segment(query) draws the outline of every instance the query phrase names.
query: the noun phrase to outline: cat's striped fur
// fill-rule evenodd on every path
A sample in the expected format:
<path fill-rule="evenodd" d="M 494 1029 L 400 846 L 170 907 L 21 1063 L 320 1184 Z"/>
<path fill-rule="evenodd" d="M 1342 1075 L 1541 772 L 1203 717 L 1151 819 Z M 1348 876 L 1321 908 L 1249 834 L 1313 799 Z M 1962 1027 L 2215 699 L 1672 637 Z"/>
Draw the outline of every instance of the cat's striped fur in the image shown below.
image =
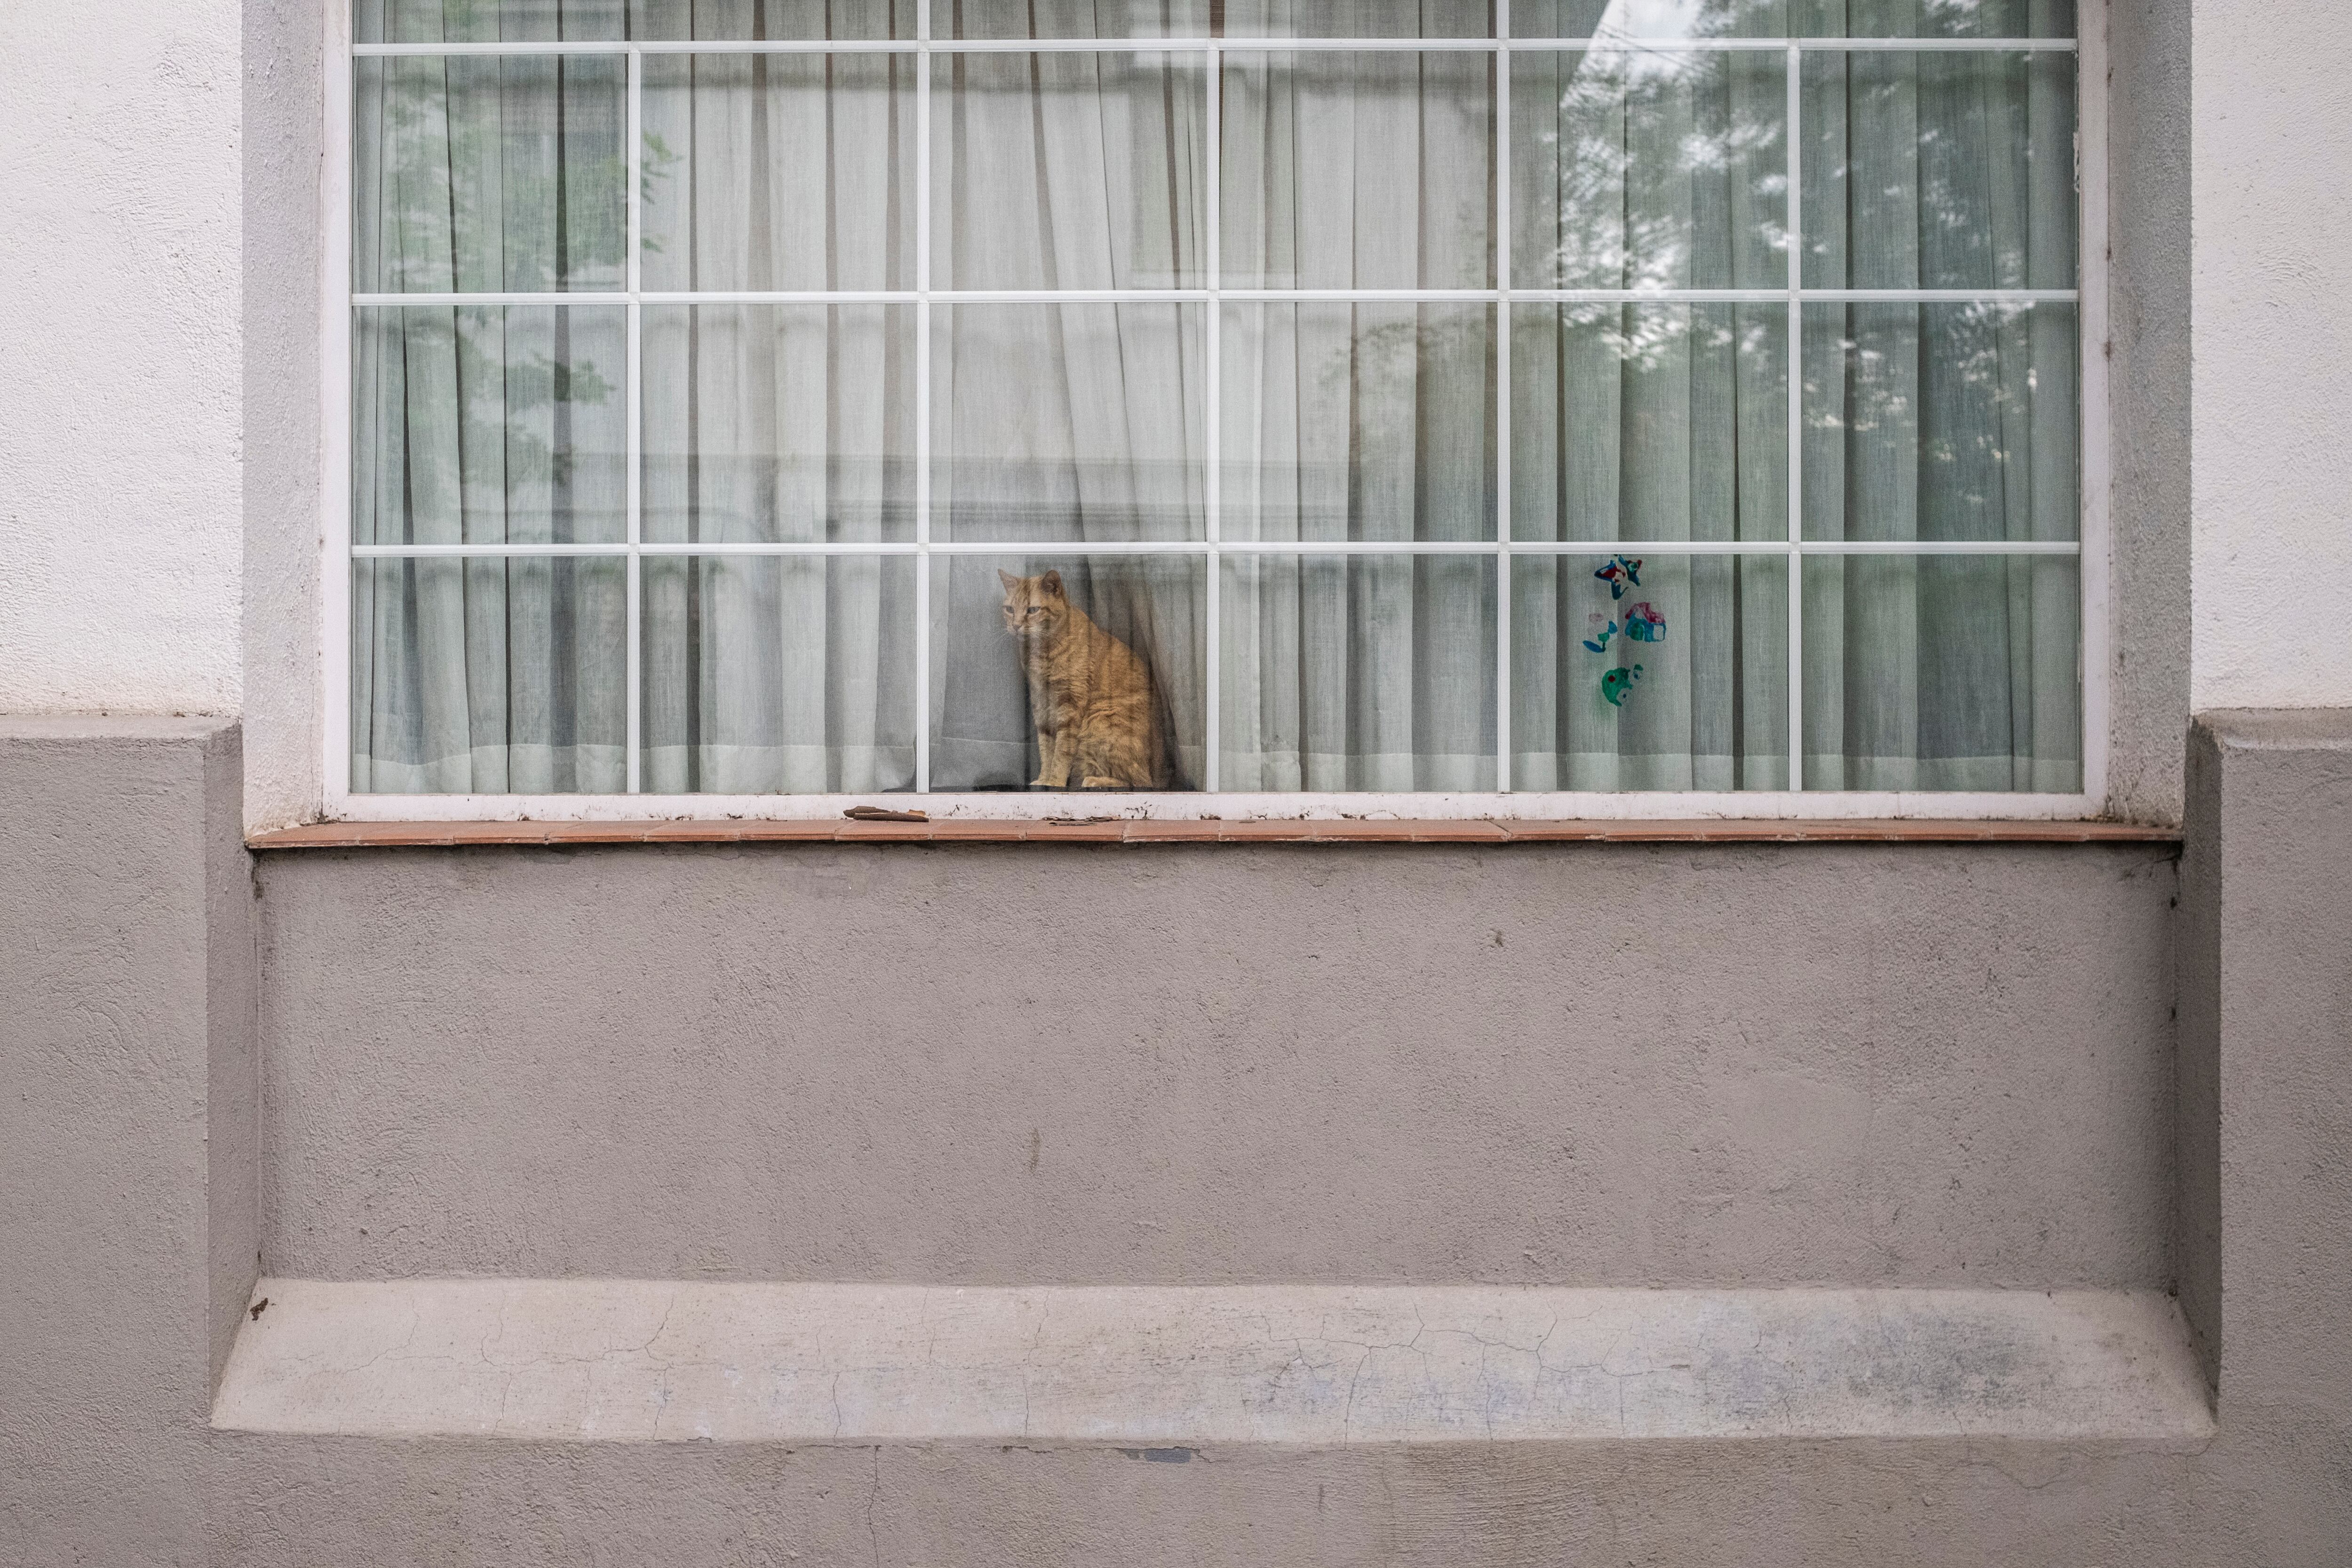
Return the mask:
<path fill-rule="evenodd" d="M 1124 643 L 1097 624 L 1071 601 L 1058 570 L 1033 578 L 1003 573 L 1004 625 L 1013 636 L 1027 684 L 1041 761 L 1033 787 L 1165 789 L 1176 786 L 1161 722 L 1161 706 L 1149 664 Z"/>

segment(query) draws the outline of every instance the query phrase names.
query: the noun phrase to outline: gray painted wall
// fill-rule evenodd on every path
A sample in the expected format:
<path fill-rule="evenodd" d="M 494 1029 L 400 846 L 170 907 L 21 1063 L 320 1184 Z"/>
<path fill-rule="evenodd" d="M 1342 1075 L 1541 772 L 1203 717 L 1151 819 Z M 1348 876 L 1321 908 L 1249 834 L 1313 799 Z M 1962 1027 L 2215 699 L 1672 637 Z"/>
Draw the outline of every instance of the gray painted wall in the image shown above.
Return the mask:
<path fill-rule="evenodd" d="M 252 875 L 236 841 L 234 738 L 171 721 L 6 721 L 0 743 L 1 959 L 15 1004 L 0 1022 L 0 1222 L 13 1267 L 0 1272 L 0 1561 L 146 1563 L 830 1562 L 2062 1563 L 2340 1564 L 2352 1550 L 2352 713 L 2217 716 L 2202 734 L 2179 915 L 2169 858 L 2157 849 L 1793 846 L 1326 851 L 729 850 L 270 855 Z M 2081 1442 L 1605 1443 L 1215 1453 L 1162 1465 L 1107 1449 L 404 1442 L 206 1433 L 208 1369 L 242 1306 L 255 1235 L 283 1272 L 609 1271 L 1161 1279 L 1415 1277 L 2045 1285 L 2163 1280 L 2177 1192 L 2183 1300 L 2210 1336 L 2221 1435 L 2196 1453 Z M 256 1057 L 245 998 L 258 915 L 268 1223 L 254 1218 Z M 2183 1007 L 2178 1053 L 2168 1030 L 2177 925 Z"/>
<path fill-rule="evenodd" d="M 262 860 L 272 1270 L 339 1279 L 436 1273 L 1027 1282 L 1470 1281 L 1593 1284 L 2159 1284 L 2169 1277 L 2173 852 L 2162 846 L 1566 846 L 1509 848 L 772 847 L 277 853 Z"/>
<path fill-rule="evenodd" d="M 0 1562 L 198 1563 L 207 1473 L 203 1432 L 216 1376 L 258 1269 L 257 1083 L 250 1018 L 254 894 L 238 833 L 241 789 L 235 729 L 205 720 L 0 718 Z"/>
<path fill-rule="evenodd" d="M 2176 1115 L 2175 1286 L 2210 1383 L 2218 1380 L 2221 1335 L 2220 1041 L 2222 949 L 2220 839 L 2222 797 L 2222 755 L 2212 730 L 2200 725 L 2189 735 L 2187 774 L 2187 827 L 2180 866 L 2179 939 Z"/>
<path fill-rule="evenodd" d="M 2210 946 L 2183 975 L 2179 1163 L 2183 1185 L 2181 1298 L 2204 1334 L 2217 1377 L 2221 1439 L 2198 1475 L 2200 1505 L 2230 1526 L 2228 1563 L 2320 1565 L 2352 1562 L 2352 709 L 2219 713 L 2201 716 L 2193 744 L 2190 834 L 2195 852 L 2184 889 L 2184 937 Z"/>
<path fill-rule="evenodd" d="M 1482 1444 L 1205 1455 L 1179 1465 L 1072 1448 L 822 1448 L 370 1442 L 241 1436 L 224 1438 L 215 1537 L 222 1562 L 255 1568 L 436 1563 L 555 1568 L 583 1564 L 837 1568 L 922 1563 L 941 1568 L 2341 1568 L 2342 1556 L 2258 1559 L 2205 1548 L 2242 1521 L 2196 1514 L 2198 1457 L 2102 1446 L 1944 1442 Z"/>

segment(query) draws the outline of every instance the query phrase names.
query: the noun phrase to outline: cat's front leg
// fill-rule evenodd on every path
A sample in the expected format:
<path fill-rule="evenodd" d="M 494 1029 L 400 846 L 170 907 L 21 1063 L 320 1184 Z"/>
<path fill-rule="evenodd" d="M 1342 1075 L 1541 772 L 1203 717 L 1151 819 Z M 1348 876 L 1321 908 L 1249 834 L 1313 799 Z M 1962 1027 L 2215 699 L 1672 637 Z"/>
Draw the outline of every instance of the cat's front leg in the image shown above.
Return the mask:
<path fill-rule="evenodd" d="M 1051 734 L 1042 729 L 1038 732 L 1041 764 L 1039 774 L 1031 786 L 1058 789 L 1066 788 L 1075 750 L 1075 741 L 1066 730 Z"/>

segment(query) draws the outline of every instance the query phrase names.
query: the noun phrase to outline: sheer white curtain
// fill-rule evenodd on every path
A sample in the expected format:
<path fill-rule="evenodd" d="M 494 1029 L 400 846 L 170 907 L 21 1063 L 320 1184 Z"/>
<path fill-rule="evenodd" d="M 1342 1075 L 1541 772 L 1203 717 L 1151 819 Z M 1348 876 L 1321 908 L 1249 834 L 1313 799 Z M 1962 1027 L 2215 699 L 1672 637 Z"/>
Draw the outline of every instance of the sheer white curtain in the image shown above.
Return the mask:
<path fill-rule="evenodd" d="M 1813 306 L 1806 315 L 1805 538 L 1814 539 L 2072 541 L 2079 532 L 2078 321 L 2071 304 Z M 2080 570 L 2072 557 L 1927 556 L 1809 558 L 1806 570 L 1806 779 L 1814 788 L 2074 791 L 2081 787 Z M 1861 54 L 1809 57 L 1804 80 L 1806 282 L 1811 288 L 2070 289 L 2075 286 L 2074 58 L 2065 54 Z M 1807 0 L 1816 26 L 1863 35 L 2032 37 L 2072 34 L 2072 0 Z"/>
<path fill-rule="evenodd" d="M 1643 554 L 1643 541 L 1784 541 L 1788 536 L 1789 400 L 1786 304 L 1522 304 L 1514 316 L 1513 530 L 1519 540 L 1624 541 L 1597 553 L 1514 559 L 1513 772 L 1519 788 L 1538 789 L 1786 788 L 1788 582 L 1785 556 Z M 1785 58 L 1768 54 L 1642 53 L 1605 48 L 1520 56 L 1513 78 L 1515 285 L 1554 289 L 1776 289 L 1787 286 Z M 1643 563 L 1622 600 L 1597 576 L 1615 552 Z M 1664 626 L 1661 641 L 1636 642 L 1631 611 L 1646 603 Z M 1639 669 L 1638 680 L 1613 703 L 1602 681 Z M 1620 35 L 1651 23 L 1612 16 Z"/>
<path fill-rule="evenodd" d="M 1643 542 L 1784 548 L 1790 526 L 1787 304 L 1630 304 L 1317 301 L 938 302 L 926 357 L 909 302 L 645 305 L 640 335 L 642 776 L 649 791 L 878 791 L 915 781 L 917 560 L 867 551 L 915 538 L 917 421 L 929 423 L 932 538 L 1003 551 L 934 557 L 928 596 L 933 788 L 1019 787 L 1035 768 L 1024 684 L 997 618 L 998 571 L 1060 570 L 1080 604 L 1151 663 L 1186 784 L 1204 785 L 1209 570 L 1220 570 L 1220 787 L 1241 790 L 1487 789 L 1496 779 L 1498 585 L 1494 552 L 1314 554 L 1315 545 L 1566 543 L 1511 563 L 1511 779 L 1525 789 L 1775 789 L 1790 777 L 1788 553 L 1650 553 Z M 1612 48 L 1634 35 L 2044 37 L 2072 32 L 2063 0 L 1517 0 L 1515 31 L 1597 40 L 1591 48 L 1515 51 L 1507 127 L 1486 52 L 1283 50 L 1285 36 L 1484 37 L 1491 10 L 1465 0 L 939 0 L 940 37 L 1223 36 L 1218 272 L 1228 289 L 1490 289 L 1506 243 L 1517 287 L 1784 289 L 1788 277 L 1786 55 Z M 1200 289 L 1210 277 L 1205 62 L 1197 53 L 942 51 L 932 62 L 930 285 L 962 290 Z M 907 291 L 917 282 L 915 58 L 904 53 L 650 55 L 643 62 L 642 285 L 661 293 Z M 613 544 L 626 538 L 627 311 L 586 298 L 576 306 L 361 307 L 354 327 L 355 543 L 393 546 Z M 2071 305 L 1811 304 L 1802 317 L 1802 538 L 1879 544 L 2066 541 L 2075 538 L 2077 374 Z M 1804 774 L 1808 788 L 2069 789 L 2079 786 L 2079 567 L 2068 556 L 1814 556 L 1803 561 Z M 629 624 L 623 561 L 541 556 L 360 559 L 353 567 L 353 784 L 360 790 L 605 791 L 625 788 Z M 2070 289 L 2074 285 L 2071 55 L 1808 51 L 1801 82 L 1804 282 L 1813 288 Z M 355 286 L 362 293 L 607 292 L 625 287 L 625 65 L 617 56 L 364 58 L 356 76 Z M 402 42 L 913 37 L 915 0 L 369 0 L 360 37 Z M 1298 553 L 1109 555 L 1090 547 L 1206 538 L 1213 333 L 1223 538 L 1300 545 Z M 1642 559 L 1642 589 L 1620 601 L 1599 577 L 1617 553 Z M 1510 439 L 1499 451 L 1498 344 L 1511 334 Z M 1494 232 L 1502 134 L 1510 137 L 1511 233 Z M 1639 602 L 1664 631 L 1637 643 L 1624 612 Z M 835 553 L 724 554 L 779 543 Z"/>
<path fill-rule="evenodd" d="M 1223 519 L 1230 538 L 1304 542 L 1473 541 L 1495 538 L 1495 311 L 1486 304 L 1308 303 L 1231 304 L 1224 308 Z M 1231 53 L 1224 82 L 1223 282 L 1235 288 L 1474 289 L 1493 287 L 1494 62 L 1484 53 L 1362 52 Z M 1222 784 L 1238 790 L 1480 789 L 1495 785 L 1496 570 L 1488 555 L 1239 556 L 1225 577 Z M 1485 32 L 1486 6 L 1433 1 L 1388 8 L 1380 30 L 1412 37 Z M 1314 32 L 1318 7 L 1264 0 L 1228 10 L 1235 34 Z"/>
<path fill-rule="evenodd" d="M 718 304 L 646 306 L 642 329 L 646 538 L 669 544 L 869 544 L 913 538 L 914 311 L 905 306 Z M 899 55 L 648 55 L 645 60 L 642 286 L 649 291 L 708 293 L 908 289 L 913 286 L 913 58 Z M 914 782 L 913 563 L 906 558 L 803 555 L 648 556 L 644 570 L 644 788 L 654 792 L 865 792 L 908 788 Z M 913 35 L 911 5 L 876 0 L 788 5 L 745 0 L 651 1 L 636 16 L 640 35 L 664 38 L 864 37 Z"/>
<path fill-rule="evenodd" d="M 362 308 L 353 324 L 354 542 L 362 545 L 541 545 L 619 540 L 625 526 L 625 314 L 616 307 Z M 625 782 L 625 585 L 618 561 L 443 557 L 357 560 L 352 572 L 352 787 L 358 791 L 617 791 Z M 354 287 L 360 293 L 559 291 L 618 287 L 625 258 L 622 193 L 611 172 L 622 156 L 624 73 L 619 59 L 480 57 L 365 58 L 355 75 Z M 360 35 L 400 43 L 568 37 L 559 8 L 382 5 L 362 7 Z M 617 6 L 579 7 L 608 26 Z"/>
<path fill-rule="evenodd" d="M 1596 38 L 1592 51 L 1520 55 L 1514 82 L 1516 283 L 1561 288 L 1780 288 L 1788 278 L 1786 63 L 1773 55 L 1647 53 L 1608 47 L 1611 39 L 1664 36 L 2022 38 L 2072 36 L 2073 6 L 2064 0 L 1527 0 L 1513 10 L 1521 31 Z M 1803 538 L 1823 541 L 2052 541 L 2077 537 L 2076 320 L 2071 304 L 1811 304 L 1803 313 Z M 1803 562 L 1804 777 L 1808 789 L 2069 790 L 2080 788 L 2079 567 L 2071 557 L 1814 555 Z M 2073 289 L 2074 59 L 2067 53 L 1807 52 L 1802 80 L 1803 281 L 1811 289 Z M 1521 307 L 1514 343 L 1514 528 L 1519 538 L 1654 540 L 1767 541 L 1788 538 L 1788 317 L 1780 305 Z M 1526 789 L 1773 788 L 1788 779 L 1788 582 L 1780 559 L 1751 555 L 1649 559 L 1667 639 L 1591 654 L 1583 644 L 1618 610 L 1582 558 L 1514 562 L 1514 774 Z M 1640 663 L 1643 678 L 1621 707 L 1601 700 L 1593 674 Z"/>
<path fill-rule="evenodd" d="M 932 382 L 934 538 L 1020 547 L 1002 556 L 941 556 L 934 570 L 933 785 L 940 789 L 1014 787 L 1035 776 L 1024 683 L 1001 624 L 999 570 L 1027 576 L 1057 570 L 1079 607 L 1134 648 L 1152 667 L 1179 774 L 1196 785 L 1203 767 L 1205 577 L 1197 557 L 1086 556 L 1087 544 L 1202 539 L 1205 526 L 1206 311 L 1195 303 L 970 303 L 934 308 Z M 1202 57 L 1144 53 L 959 53 L 934 62 L 932 285 L 960 290 L 1199 289 L 1206 283 L 1205 84 Z M 959 38 L 1118 37 L 1152 25 L 1141 7 L 1087 0 L 994 6 L 971 1 L 941 8 L 942 33 Z"/>

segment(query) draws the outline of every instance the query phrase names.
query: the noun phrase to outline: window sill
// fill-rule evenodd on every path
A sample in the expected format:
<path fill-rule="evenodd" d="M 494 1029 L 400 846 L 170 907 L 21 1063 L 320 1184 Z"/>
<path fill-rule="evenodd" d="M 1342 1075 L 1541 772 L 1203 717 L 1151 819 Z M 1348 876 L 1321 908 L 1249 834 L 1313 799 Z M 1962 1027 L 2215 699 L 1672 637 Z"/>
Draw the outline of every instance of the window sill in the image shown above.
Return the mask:
<path fill-rule="evenodd" d="M 1117 845 L 1395 843 L 1506 845 L 1569 842 L 1666 843 L 2178 843 L 2178 829 L 2086 821 L 1841 820 L 1528 821 L 1468 820 L 1233 821 L 1034 821 L 943 819 L 931 821 L 749 821 L 326 822 L 255 834 L 247 842 L 256 851 L 428 847 L 620 845 L 697 843 L 1068 843 Z"/>

